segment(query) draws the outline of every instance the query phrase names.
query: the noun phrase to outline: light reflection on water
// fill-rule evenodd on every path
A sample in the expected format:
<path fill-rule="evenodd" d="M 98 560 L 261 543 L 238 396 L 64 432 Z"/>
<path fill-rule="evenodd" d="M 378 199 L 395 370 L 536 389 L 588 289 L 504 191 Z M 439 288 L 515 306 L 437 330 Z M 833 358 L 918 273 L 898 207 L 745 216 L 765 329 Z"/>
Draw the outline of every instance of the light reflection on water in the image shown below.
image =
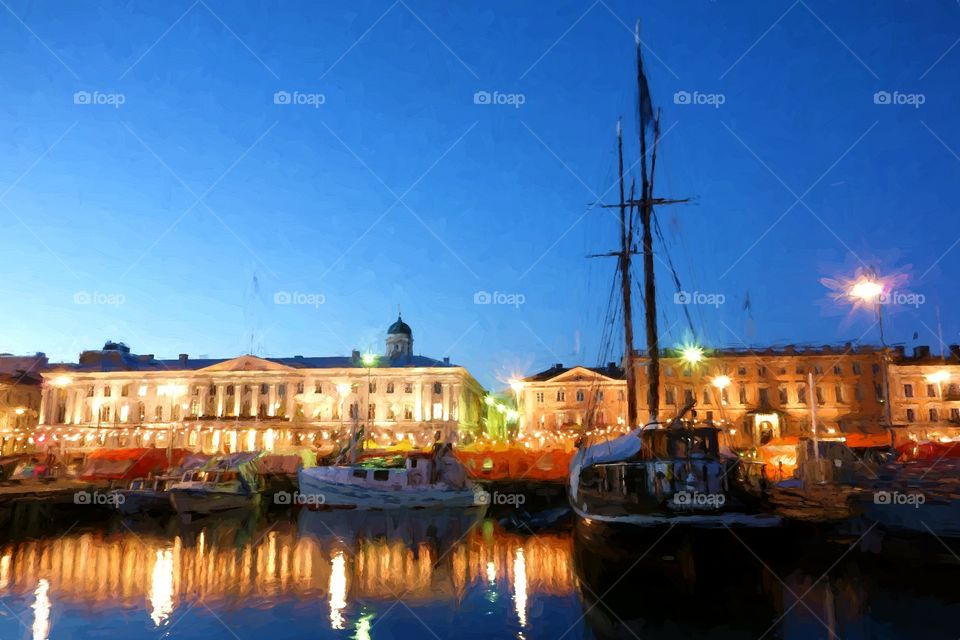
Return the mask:
<path fill-rule="evenodd" d="M 836 636 L 847 638 L 903 638 L 915 619 L 923 619 L 927 637 L 958 637 L 957 568 L 924 569 L 918 580 L 905 579 L 912 561 L 900 562 L 883 553 L 846 553 L 847 544 L 798 550 L 794 539 L 768 537 L 748 544 L 726 532 L 661 540 L 640 565 L 615 550 L 625 548 L 617 540 L 584 541 L 564 531 L 526 535 L 507 533 L 475 512 L 331 513 L 302 511 L 298 516 L 268 522 L 255 519 L 192 524 L 113 522 L 62 536 L 0 543 L 0 604 L 0 638 L 44 640 L 94 638 L 109 640 L 232 638 L 350 638 L 360 640 L 408 638 L 570 638 L 669 637 L 703 635 L 726 638 L 798 638 Z"/>

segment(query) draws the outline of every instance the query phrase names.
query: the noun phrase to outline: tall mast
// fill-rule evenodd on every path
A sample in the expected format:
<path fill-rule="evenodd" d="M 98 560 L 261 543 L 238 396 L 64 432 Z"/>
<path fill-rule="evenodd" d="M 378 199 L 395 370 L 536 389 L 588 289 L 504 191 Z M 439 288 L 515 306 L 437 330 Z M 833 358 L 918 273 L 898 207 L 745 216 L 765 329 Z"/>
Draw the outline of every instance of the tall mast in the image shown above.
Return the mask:
<path fill-rule="evenodd" d="M 659 410 L 659 392 L 660 370 L 656 307 L 656 299 L 652 233 L 653 189 L 653 168 L 655 161 L 655 156 L 649 174 L 647 168 L 647 127 L 653 124 L 655 130 L 654 151 L 655 155 L 659 126 L 657 121 L 653 121 L 652 102 L 643 68 L 638 20 L 636 27 L 635 38 L 638 92 L 638 103 L 641 173 L 641 190 L 640 213 L 642 229 L 642 238 L 646 340 L 649 362 L 647 374 L 647 388 L 648 424 L 657 422 Z"/>
<path fill-rule="evenodd" d="M 625 197 L 622 126 L 618 119 L 617 129 L 619 183 L 620 243 L 619 262 L 623 303 L 625 350 L 624 358 L 625 362 L 627 393 L 627 425 L 631 430 L 637 423 L 637 405 L 635 371 L 633 364 L 634 349 L 630 275 L 631 271 L 632 237 L 632 204 L 630 208 L 631 214 L 629 221 L 627 214 L 627 203 Z"/>

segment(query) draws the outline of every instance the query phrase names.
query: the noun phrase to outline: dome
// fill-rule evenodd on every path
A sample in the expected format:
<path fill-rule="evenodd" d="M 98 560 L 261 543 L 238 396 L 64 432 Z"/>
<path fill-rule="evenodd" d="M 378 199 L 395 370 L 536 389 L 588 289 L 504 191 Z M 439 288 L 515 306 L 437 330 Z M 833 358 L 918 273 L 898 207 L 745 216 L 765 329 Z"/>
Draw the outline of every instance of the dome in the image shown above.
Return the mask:
<path fill-rule="evenodd" d="M 390 326 L 387 331 L 388 335 L 395 334 L 404 334 L 402 335 L 412 336 L 412 330 L 409 325 L 408 325 L 402 321 L 402 317 L 398 315 L 397 321 Z"/>

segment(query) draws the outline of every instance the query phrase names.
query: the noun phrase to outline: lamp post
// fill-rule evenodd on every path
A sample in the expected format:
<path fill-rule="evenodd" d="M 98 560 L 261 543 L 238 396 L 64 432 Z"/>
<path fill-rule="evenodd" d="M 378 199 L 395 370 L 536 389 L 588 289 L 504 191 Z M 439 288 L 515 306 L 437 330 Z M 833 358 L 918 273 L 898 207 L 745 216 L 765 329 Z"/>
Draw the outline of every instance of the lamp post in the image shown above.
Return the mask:
<path fill-rule="evenodd" d="M 890 402 L 888 367 L 889 356 L 884 336 L 882 308 L 885 285 L 883 281 L 874 270 L 870 271 L 858 278 L 847 290 L 847 296 L 853 300 L 873 305 L 876 312 L 879 329 L 879 333 L 882 351 L 881 356 L 882 379 L 884 410 L 884 417 L 888 427 L 892 427 L 892 420 Z"/>

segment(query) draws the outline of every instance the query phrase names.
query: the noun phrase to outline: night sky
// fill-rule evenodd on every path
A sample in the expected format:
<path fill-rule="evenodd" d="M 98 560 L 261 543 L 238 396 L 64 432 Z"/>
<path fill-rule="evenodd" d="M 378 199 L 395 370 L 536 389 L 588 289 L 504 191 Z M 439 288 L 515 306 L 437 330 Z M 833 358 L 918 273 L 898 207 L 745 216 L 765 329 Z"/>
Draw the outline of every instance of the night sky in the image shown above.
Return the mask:
<path fill-rule="evenodd" d="M 944 342 L 960 342 L 960 306 L 953 287 L 960 260 L 960 218 L 957 214 L 960 132 L 955 106 L 960 100 L 960 4 L 954 0 L 915 2 L 729 1 L 567 2 L 227 2 L 222 0 L 104 3 L 0 1 L 0 224 L 4 256 L 0 350 L 69 360 L 111 338 L 156 356 L 332 355 L 383 348 L 383 334 L 400 309 L 414 331 L 415 352 L 464 364 L 486 385 L 559 362 L 591 364 L 620 357 L 600 347 L 614 270 L 613 260 L 584 257 L 614 248 L 618 234 L 613 213 L 591 204 L 616 201 L 615 122 L 624 116 L 628 167 L 637 161 L 633 23 L 639 17 L 653 99 L 663 110 L 663 145 L 657 170 L 658 196 L 695 198 L 694 204 L 658 210 L 669 256 L 689 297 L 714 304 L 688 305 L 696 334 L 691 334 L 662 255 L 658 283 L 664 341 L 671 344 L 694 338 L 709 346 L 880 341 L 872 314 L 838 305 L 820 279 L 848 277 L 864 266 L 897 275 L 901 302 L 884 308 L 885 337 L 891 343 L 937 345 L 938 311 Z"/>

